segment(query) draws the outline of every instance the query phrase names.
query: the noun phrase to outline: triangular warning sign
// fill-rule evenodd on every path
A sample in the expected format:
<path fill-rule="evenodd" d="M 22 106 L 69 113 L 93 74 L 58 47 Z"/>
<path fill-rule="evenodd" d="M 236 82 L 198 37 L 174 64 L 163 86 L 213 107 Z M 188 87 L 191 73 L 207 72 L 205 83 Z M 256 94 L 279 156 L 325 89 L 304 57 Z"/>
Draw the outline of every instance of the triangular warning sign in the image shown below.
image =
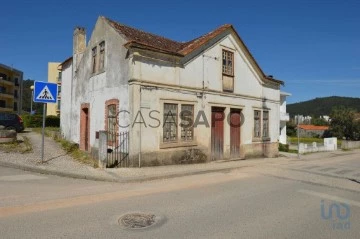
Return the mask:
<path fill-rule="evenodd" d="M 36 100 L 54 100 L 54 98 L 49 89 L 47 85 L 41 90 L 41 91 L 36 98 Z"/>

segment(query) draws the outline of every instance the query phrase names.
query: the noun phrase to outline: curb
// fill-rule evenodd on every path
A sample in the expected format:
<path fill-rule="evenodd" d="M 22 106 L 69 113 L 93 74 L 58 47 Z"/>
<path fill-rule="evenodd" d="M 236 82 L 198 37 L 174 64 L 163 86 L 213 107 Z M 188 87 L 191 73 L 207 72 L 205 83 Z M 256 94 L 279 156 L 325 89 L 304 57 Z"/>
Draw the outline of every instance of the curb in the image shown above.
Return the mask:
<path fill-rule="evenodd" d="M 64 177 L 78 179 L 84 179 L 88 180 L 99 181 L 114 182 L 114 180 L 109 179 L 101 177 L 99 177 L 88 175 L 79 174 L 53 170 L 49 169 L 44 169 L 33 166 L 25 165 L 21 165 L 13 163 L 0 161 L 0 166 L 5 167 L 17 169 L 43 174 L 61 176 L 59 177 Z"/>
<path fill-rule="evenodd" d="M 177 173 L 165 175 L 157 175 L 139 178 L 135 177 L 126 179 L 114 178 L 110 178 L 100 177 L 88 175 L 58 171 L 50 169 L 44 169 L 33 166 L 25 165 L 21 165 L 13 163 L 0 161 L 0 166 L 5 167 L 23 170 L 42 174 L 59 176 L 68 178 L 81 179 L 95 181 L 109 182 L 126 183 L 132 183 L 150 181 L 162 179 L 168 179 L 187 176 L 204 174 L 218 172 L 231 172 L 229 171 L 252 166 L 246 165 L 233 167 L 214 169 L 195 171 L 191 172 Z"/>

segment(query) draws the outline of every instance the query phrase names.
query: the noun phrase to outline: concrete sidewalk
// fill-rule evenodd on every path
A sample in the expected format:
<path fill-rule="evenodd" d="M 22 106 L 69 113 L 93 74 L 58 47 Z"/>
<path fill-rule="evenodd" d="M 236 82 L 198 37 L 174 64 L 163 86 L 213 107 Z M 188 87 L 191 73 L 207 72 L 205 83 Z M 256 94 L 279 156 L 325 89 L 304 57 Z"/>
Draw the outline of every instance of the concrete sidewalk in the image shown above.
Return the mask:
<path fill-rule="evenodd" d="M 67 177 L 104 181 L 117 182 L 137 182 L 150 180 L 170 178 L 191 175 L 225 171 L 248 167 L 263 166 L 270 166 L 286 164 L 299 160 L 296 154 L 281 153 L 281 157 L 277 158 L 259 158 L 255 159 L 218 161 L 202 164 L 161 166 L 140 168 L 122 168 L 104 169 L 94 168 L 90 166 L 82 164 L 76 161 L 68 155 L 61 148 L 59 144 L 50 138 L 45 138 L 45 164 L 40 164 L 41 146 L 41 135 L 34 132 L 28 132 L 24 135 L 29 138 L 33 146 L 33 152 L 24 154 L 16 153 L 10 153 L 0 152 L 0 166 L 16 168 L 44 174 L 50 174 Z M 302 155 L 300 159 L 302 161 L 315 160 L 345 154 L 350 152 L 337 151 L 335 152 L 326 152 L 306 155 Z"/>

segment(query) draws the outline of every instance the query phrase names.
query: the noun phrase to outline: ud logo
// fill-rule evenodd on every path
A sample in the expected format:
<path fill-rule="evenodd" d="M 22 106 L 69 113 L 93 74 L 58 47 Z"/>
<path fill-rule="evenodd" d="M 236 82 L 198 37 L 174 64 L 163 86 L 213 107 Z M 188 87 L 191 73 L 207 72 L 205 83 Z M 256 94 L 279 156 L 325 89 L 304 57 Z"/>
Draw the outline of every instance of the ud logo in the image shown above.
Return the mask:
<path fill-rule="evenodd" d="M 326 207 L 325 203 L 323 199 L 321 202 L 321 218 L 324 220 L 331 220 L 333 229 L 337 229 L 341 230 L 350 229 L 350 220 L 349 222 L 350 216 L 350 207 L 348 204 L 344 203 L 332 203 L 327 206 Z"/>

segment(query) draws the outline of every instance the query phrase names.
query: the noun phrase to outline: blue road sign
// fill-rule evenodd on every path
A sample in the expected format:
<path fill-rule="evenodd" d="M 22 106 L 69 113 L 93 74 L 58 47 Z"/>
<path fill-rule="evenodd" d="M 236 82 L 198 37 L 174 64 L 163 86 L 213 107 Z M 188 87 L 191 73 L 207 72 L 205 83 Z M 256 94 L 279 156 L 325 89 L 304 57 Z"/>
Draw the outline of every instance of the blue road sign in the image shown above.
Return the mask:
<path fill-rule="evenodd" d="M 33 101 L 39 103 L 56 103 L 57 101 L 58 87 L 56 83 L 52 83 L 36 81 L 34 83 L 34 97 Z"/>

